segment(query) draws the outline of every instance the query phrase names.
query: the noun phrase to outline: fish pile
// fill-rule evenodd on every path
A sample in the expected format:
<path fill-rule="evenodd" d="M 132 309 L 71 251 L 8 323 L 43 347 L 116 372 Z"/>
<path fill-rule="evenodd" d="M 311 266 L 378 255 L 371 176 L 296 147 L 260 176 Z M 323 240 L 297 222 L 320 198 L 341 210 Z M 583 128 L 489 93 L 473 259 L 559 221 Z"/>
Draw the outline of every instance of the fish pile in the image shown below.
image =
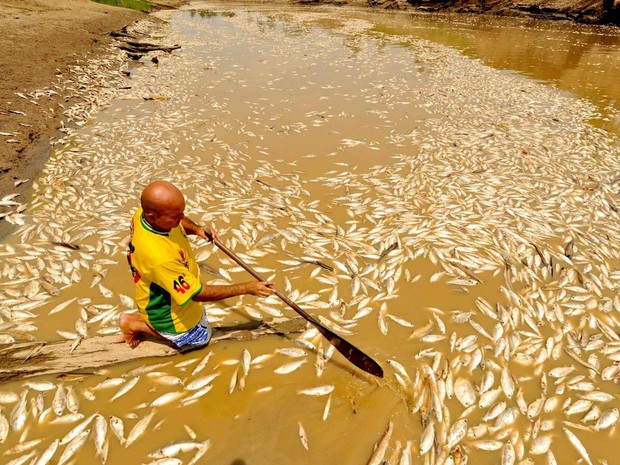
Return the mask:
<path fill-rule="evenodd" d="M 90 335 L 118 333 L 117 315 L 135 308 L 124 256 L 130 218 L 143 187 L 156 177 L 172 180 L 186 195 L 188 217 L 215 225 L 225 244 L 259 272 L 281 283 L 286 294 L 332 330 L 369 351 L 386 368 L 386 381 L 358 379 L 352 383 L 366 396 L 374 388 L 398 400 L 394 412 L 373 428 L 380 434 L 365 446 L 367 463 L 432 464 L 499 463 L 503 465 L 574 461 L 612 463 L 612 453 L 586 447 L 593 434 L 615 436 L 619 417 L 620 335 L 618 216 L 619 151 L 616 139 L 586 123 L 597 111 L 592 105 L 520 76 L 499 72 L 454 50 L 411 36 L 390 36 L 377 31 L 369 19 L 349 19 L 327 12 L 229 10 L 161 13 L 170 23 L 165 36 L 184 46 L 181 51 L 135 70 L 130 87 L 90 124 L 69 132 L 43 169 L 16 235 L 0 246 L 3 262 L 0 278 L 0 343 L 40 339 L 51 334 L 79 342 Z M 353 413 L 364 413 L 336 382 L 342 369 L 333 361 L 334 350 L 311 328 L 292 342 L 274 341 L 277 347 L 254 356 L 252 344 L 206 371 L 211 354 L 115 372 L 111 369 L 73 381 L 26 380 L 0 393 L 0 442 L 10 443 L 11 464 L 70 462 L 90 439 L 102 464 L 122 448 L 137 447 L 148 430 L 150 450 L 130 463 L 196 463 L 221 446 L 203 426 L 185 424 L 183 439 L 165 434 L 163 408 L 187 412 L 219 393 L 287 396 L 313 399 L 318 420 L 339 423 L 332 411 L 350 402 Z M 253 300 L 243 297 L 225 306 L 209 304 L 209 321 L 224 323 L 233 311 L 249 319 L 270 320 L 289 311 L 275 298 Z M 205 281 L 221 284 L 246 280 L 242 269 L 216 252 L 215 246 L 193 241 Z M 317 463 L 324 452 L 306 412 L 292 421 L 296 444 Z M 139 390 L 141 403 L 128 412 L 114 403 Z M 294 384 L 280 385 L 281 375 L 301 377 Z M 145 100 L 146 93 L 167 98 Z"/>

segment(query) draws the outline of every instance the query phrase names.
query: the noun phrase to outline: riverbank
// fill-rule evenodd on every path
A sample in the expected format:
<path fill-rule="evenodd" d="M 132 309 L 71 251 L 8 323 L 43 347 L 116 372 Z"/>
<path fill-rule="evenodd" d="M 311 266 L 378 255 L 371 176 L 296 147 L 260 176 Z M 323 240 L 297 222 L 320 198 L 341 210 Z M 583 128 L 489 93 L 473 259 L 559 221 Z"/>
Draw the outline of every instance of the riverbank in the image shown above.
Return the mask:
<path fill-rule="evenodd" d="M 11 227 L 11 219 L 5 216 L 18 212 L 28 190 L 50 152 L 50 138 L 57 136 L 63 124 L 69 124 L 65 111 L 75 105 L 88 101 L 89 95 L 79 71 L 88 63 L 111 56 L 110 45 L 114 39 L 109 34 L 149 16 L 145 13 L 100 4 L 87 0 L 0 0 L 0 51 L 0 68 L 2 72 L 0 83 L 0 237 L 5 235 Z M 181 0 L 158 0 L 156 8 L 172 8 L 188 2 Z"/>
<path fill-rule="evenodd" d="M 489 14 L 493 15 L 531 17 L 547 20 L 566 20 L 590 24 L 611 24 L 620 25 L 620 1 L 614 0 L 499 0 L 368 0 L 372 4 L 386 8 L 403 9 L 413 9 L 430 12 L 447 12 Z"/>

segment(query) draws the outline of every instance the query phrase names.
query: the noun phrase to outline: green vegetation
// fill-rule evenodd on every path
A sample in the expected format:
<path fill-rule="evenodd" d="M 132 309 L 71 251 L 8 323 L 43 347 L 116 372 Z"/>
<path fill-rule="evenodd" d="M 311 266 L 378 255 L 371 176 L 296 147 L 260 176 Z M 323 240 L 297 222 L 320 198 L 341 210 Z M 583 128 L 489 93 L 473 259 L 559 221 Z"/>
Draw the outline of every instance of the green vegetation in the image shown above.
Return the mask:
<path fill-rule="evenodd" d="M 217 12 L 210 10 L 189 10 L 191 17 L 195 17 L 196 14 L 203 18 L 209 18 L 217 16 L 228 17 L 234 17 L 236 13 L 227 11 L 221 12 Z"/>
<path fill-rule="evenodd" d="M 96 2 L 108 5 L 121 7 L 128 8 L 139 11 L 145 11 L 147 12 L 151 10 L 151 5 L 148 1 L 142 0 L 91 0 Z"/>

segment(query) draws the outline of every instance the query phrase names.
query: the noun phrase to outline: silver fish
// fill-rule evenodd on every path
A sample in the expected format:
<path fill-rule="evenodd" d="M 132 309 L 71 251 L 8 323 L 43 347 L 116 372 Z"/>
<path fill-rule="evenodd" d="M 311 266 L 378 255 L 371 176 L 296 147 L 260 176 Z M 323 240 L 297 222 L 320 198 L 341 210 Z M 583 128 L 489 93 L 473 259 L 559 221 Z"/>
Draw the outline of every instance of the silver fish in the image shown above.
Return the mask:
<path fill-rule="evenodd" d="M 301 441 L 303 447 L 307 450 L 309 449 L 309 445 L 307 435 L 303 426 L 301 422 L 298 422 L 298 434 Z"/>
<path fill-rule="evenodd" d="M 587 452 L 587 451 L 581 442 L 573 432 L 564 427 L 562 427 L 569 440 L 584 460 L 588 465 L 593 465 Z"/>
<path fill-rule="evenodd" d="M 381 439 L 378 443 L 373 453 L 369 459 L 368 465 L 378 465 L 382 463 L 393 432 L 393 423 L 391 420 L 388 425 L 384 434 Z"/>
<path fill-rule="evenodd" d="M 121 445 L 125 444 L 126 440 L 124 436 L 124 425 L 123 420 L 119 418 L 114 416 L 110 416 L 109 420 L 111 428 L 114 433 L 119 440 Z"/>
<path fill-rule="evenodd" d="M 25 424 L 27 415 L 27 406 L 28 408 L 27 400 L 28 390 L 24 390 L 20 395 L 20 398 L 17 404 L 14 408 L 11 414 L 10 419 L 10 425 L 13 430 L 19 432 L 22 430 Z"/>
<path fill-rule="evenodd" d="M 2 412 L 2 408 L 0 406 L 0 444 L 2 444 L 6 439 L 8 435 L 10 428 L 9 422 L 8 420 Z"/>
<path fill-rule="evenodd" d="M 90 430 L 86 430 L 81 433 L 70 442 L 62 453 L 57 465 L 62 465 L 73 457 L 82 447 L 85 443 L 89 434 L 90 434 Z"/>
<path fill-rule="evenodd" d="M 125 394 L 134 387 L 137 383 L 139 379 L 139 376 L 135 376 L 130 380 L 125 383 L 110 399 L 110 403 Z"/>
<path fill-rule="evenodd" d="M 108 425 L 104 417 L 100 414 L 96 414 L 94 420 L 93 439 L 95 447 L 96 453 L 103 458 L 105 456 L 105 452 L 104 445 L 107 434 Z"/>
<path fill-rule="evenodd" d="M 70 430 L 60 441 L 60 445 L 64 445 L 70 442 L 81 433 L 86 430 L 95 415 L 93 414 Z M 61 418 L 63 417 L 58 417 Z"/>
<path fill-rule="evenodd" d="M 66 392 L 63 384 L 61 382 L 57 387 L 56 392 L 53 399 L 52 404 L 53 409 L 57 416 L 61 416 L 66 408 Z"/>
<path fill-rule="evenodd" d="M 421 456 L 425 454 L 430 450 L 433 445 L 435 441 L 435 431 L 434 422 L 430 421 L 423 432 L 420 441 L 420 448 L 419 446 Z"/>
<path fill-rule="evenodd" d="M 129 433 L 126 439 L 125 443 L 125 447 L 128 447 L 140 437 L 142 436 L 155 414 L 155 411 L 153 411 L 147 415 L 137 422 Z"/>
<path fill-rule="evenodd" d="M 460 419 L 452 425 L 449 431 L 448 436 L 448 441 L 446 445 L 447 449 L 451 449 L 459 443 L 465 436 L 467 432 L 467 419 Z"/>
<path fill-rule="evenodd" d="M 613 408 L 605 411 L 601 413 L 601 415 L 599 419 L 594 427 L 594 429 L 598 431 L 601 430 L 606 429 L 616 424 L 620 416 L 619 408 Z"/>
<path fill-rule="evenodd" d="M 287 374 L 292 372 L 296 370 L 308 360 L 304 359 L 303 360 L 293 361 L 295 362 L 290 362 L 275 369 L 274 372 L 278 374 Z"/>
<path fill-rule="evenodd" d="M 334 390 L 335 385 L 321 385 L 323 386 L 318 386 L 310 388 L 303 389 L 296 392 L 299 394 L 311 396 L 321 396 L 326 395 L 330 393 Z"/>
<path fill-rule="evenodd" d="M 54 439 L 42 454 L 39 457 L 33 465 L 47 465 L 55 454 L 57 449 L 59 445 L 59 439 Z"/>

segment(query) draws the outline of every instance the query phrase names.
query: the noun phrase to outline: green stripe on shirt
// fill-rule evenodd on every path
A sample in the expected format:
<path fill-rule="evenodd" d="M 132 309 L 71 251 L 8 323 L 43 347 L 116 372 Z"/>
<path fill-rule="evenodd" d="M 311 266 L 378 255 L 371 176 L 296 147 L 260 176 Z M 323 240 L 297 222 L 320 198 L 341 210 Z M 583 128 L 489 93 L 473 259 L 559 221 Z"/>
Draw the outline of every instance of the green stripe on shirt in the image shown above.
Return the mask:
<path fill-rule="evenodd" d="M 165 289 L 155 283 L 152 282 L 149 288 L 149 301 L 145 309 L 151 326 L 157 331 L 161 331 L 173 334 L 177 333 L 176 329 L 173 322 L 171 314 L 171 296 Z"/>

